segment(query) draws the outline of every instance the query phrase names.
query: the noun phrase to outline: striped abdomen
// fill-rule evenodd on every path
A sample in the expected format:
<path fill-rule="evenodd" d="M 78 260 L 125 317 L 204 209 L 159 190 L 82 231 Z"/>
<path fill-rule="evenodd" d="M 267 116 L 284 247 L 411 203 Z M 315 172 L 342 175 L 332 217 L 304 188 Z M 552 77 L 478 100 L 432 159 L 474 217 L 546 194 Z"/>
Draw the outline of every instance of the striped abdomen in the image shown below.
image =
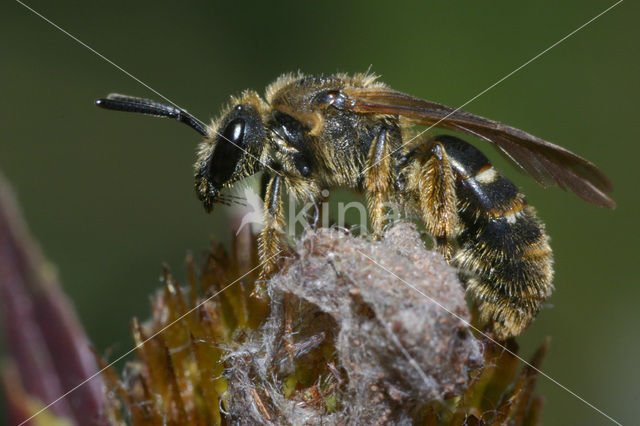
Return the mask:
<path fill-rule="evenodd" d="M 493 168 L 487 158 L 476 148 L 455 137 L 441 136 L 436 139 L 444 146 L 456 176 L 456 191 L 460 224 L 460 231 L 457 236 L 458 247 L 451 262 L 457 267 L 468 292 L 478 305 L 481 323 L 491 323 L 498 338 L 503 339 L 520 334 L 534 318 L 552 291 L 552 254 L 543 225 L 537 218 L 534 208 L 527 204 L 524 196 L 513 183 Z"/>

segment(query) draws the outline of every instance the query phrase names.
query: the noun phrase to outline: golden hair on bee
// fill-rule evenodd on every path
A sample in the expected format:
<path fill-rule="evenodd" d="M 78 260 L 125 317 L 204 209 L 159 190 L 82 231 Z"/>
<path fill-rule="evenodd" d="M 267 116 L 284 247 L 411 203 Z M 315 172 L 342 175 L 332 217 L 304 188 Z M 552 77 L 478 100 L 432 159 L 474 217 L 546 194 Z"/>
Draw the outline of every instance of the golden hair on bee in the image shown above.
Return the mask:
<path fill-rule="evenodd" d="M 277 254 L 285 246 L 283 196 L 288 193 L 298 200 L 316 202 L 324 190 L 344 186 L 364 194 L 369 212 L 372 232 L 379 236 L 387 222 L 388 202 L 417 214 L 434 240 L 434 246 L 458 271 L 466 290 L 478 307 L 481 319 L 497 338 L 504 339 L 520 334 L 533 320 L 552 291 L 552 254 L 544 226 L 517 187 L 491 165 L 481 151 L 458 137 L 444 135 L 432 137 L 415 132 L 414 125 L 434 126 L 481 138 L 500 150 L 542 185 L 556 184 L 595 205 L 614 209 L 616 203 L 607 195 L 613 191 L 610 181 L 594 164 L 563 148 L 508 125 L 391 89 L 371 73 L 308 76 L 298 72 L 281 76 L 268 86 L 263 99 L 251 89 L 232 99 L 208 128 L 185 111 L 149 100 L 113 94 L 97 101 L 98 107 L 173 118 L 190 126 L 204 137 L 198 148 L 195 166 L 195 190 L 207 211 L 230 199 L 221 192 L 242 179 L 262 172 L 265 225 L 259 237 L 259 253 L 264 265 L 260 275 L 265 280 L 276 270 Z"/>

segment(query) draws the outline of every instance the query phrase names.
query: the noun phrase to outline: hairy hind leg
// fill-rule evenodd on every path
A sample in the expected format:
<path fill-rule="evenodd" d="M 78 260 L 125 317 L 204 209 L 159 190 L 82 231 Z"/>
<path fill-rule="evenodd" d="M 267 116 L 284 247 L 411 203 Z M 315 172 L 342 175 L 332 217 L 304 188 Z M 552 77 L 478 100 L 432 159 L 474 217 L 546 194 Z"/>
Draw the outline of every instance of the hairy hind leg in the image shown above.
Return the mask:
<path fill-rule="evenodd" d="M 455 188 L 456 181 L 450 160 L 442 144 L 436 141 L 431 140 L 418 148 L 413 152 L 414 158 L 414 163 L 409 181 L 414 193 L 417 194 L 417 202 L 420 213 L 427 229 L 434 241 L 434 247 L 449 261 L 454 253 L 454 242 L 459 229 L 457 206 L 457 198 Z"/>

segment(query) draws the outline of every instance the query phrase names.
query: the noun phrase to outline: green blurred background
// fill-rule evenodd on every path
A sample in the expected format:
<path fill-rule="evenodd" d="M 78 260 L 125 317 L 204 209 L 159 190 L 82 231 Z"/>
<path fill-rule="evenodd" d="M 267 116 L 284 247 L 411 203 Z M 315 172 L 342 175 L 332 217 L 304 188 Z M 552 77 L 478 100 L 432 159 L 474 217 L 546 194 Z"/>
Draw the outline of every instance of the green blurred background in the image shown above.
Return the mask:
<path fill-rule="evenodd" d="M 90 336 L 100 352 L 118 354 L 130 349 L 129 322 L 133 316 L 147 317 L 149 296 L 157 286 L 161 262 L 167 261 L 179 278 L 185 277 L 184 258 L 189 249 L 200 254 L 208 245 L 210 236 L 227 241 L 230 229 L 225 208 L 207 216 L 192 191 L 192 164 L 198 137 L 193 131 L 170 121 L 98 110 L 92 100 L 111 92 L 159 98 L 154 94 L 17 3 L 5 2 L 0 15 L 0 86 L 0 170 L 11 180 L 32 230 L 49 258 L 58 265 L 65 291 L 71 296 Z M 385 2 L 234 2 L 109 1 L 105 2 L 30 0 L 29 5 L 167 97 L 205 119 L 216 115 L 229 96 L 246 88 L 261 90 L 279 74 L 300 69 L 307 73 L 358 72 L 370 68 L 394 88 L 457 107 L 614 3 L 609 1 L 556 2 L 469 1 L 392 4 Z M 543 367 L 547 374 L 622 423 L 636 423 L 640 396 L 638 284 L 638 164 L 640 130 L 637 115 L 639 56 L 638 6 L 628 0 L 464 108 L 521 128 L 562 145 L 596 162 L 613 179 L 618 209 L 612 212 L 594 207 L 559 189 L 544 190 L 503 162 L 491 149 L 484 150 L 525 192 L 546 223 L 556 255 L 556 289 L 549 306 L 520 340 L 522 356 L 528 357 L 545 336 L 552 336 L 551 352 Z M 541 376 L 538 390 L 548 398 L 543 413 L 545 424 L 609 424 L 605 418 L 560 387 Z"/>

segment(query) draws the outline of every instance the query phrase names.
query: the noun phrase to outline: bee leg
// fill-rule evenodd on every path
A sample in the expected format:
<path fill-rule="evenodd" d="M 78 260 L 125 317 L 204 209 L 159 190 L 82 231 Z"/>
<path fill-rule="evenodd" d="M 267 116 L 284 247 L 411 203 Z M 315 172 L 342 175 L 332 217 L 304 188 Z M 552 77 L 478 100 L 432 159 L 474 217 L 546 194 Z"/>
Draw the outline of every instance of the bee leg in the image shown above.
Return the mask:
<path fill-rule="evenodd" d="M 389 195 L 392 184 L 391 163 L 392 159 L 390 155 L 390 138 L 389 131 L 383 126 L 371 145 L 367 160 L 368 167 L 366 171 L 365 180 L 365 186 L 372 231 L 373 235 L 378 237 L 382 234 L 385 223 L 386 210 L 384 205 L 385 201 Z"/>
<path fill-rule="evenodd" d="M 419 149 L 417 163 L 416 179 L 419 208 L 427 230 L 434 240 L 434 247 L 439 252 L 449 261 L 455 252 L 453 244 L 459 228 L 458 223 L 457 200 L 455 186 L 456 182 L 454 173 L 448 156 L 442 144 L 434 142 Z"/>
<path fill-rule="evenodd" d="M 264 222 L 265 226 L 258 237 L 259 243 L 258 247 L 260 260 L 263 264 L 259 277 L 259 280 L 264 282 L 274 273 L 279 259 L 278 253 L 284 249 L 284 236 L 283 238 L 285 220 L 284 213 L 284 208 L 282 199 L 283 187 L 282 178 L 279 174 L 270 178 L 267 183 L 265 190 L 264 201 Z"/>

